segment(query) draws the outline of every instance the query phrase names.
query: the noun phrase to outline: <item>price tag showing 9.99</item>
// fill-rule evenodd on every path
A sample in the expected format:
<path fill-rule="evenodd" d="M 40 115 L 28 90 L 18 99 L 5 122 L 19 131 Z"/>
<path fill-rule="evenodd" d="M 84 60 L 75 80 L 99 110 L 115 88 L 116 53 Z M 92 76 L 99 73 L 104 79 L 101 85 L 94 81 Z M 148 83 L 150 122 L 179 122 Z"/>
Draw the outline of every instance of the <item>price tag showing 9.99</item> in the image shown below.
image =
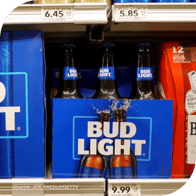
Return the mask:
<path fill-rule="evenodd" d="M 117 16 L 118 20 L 123 21 L 132 21 L 137 20 L 146 19 L 147 15 L 147 10 L 146 8 L 134 7 L 129 7 L 123 6 L 119 8 L 118 7 Z"/>
<path fill-rule="evenodd" d="M 136 185 L 124 184 L 126 185 L 118 184 L 111 184 L 113 185 L 109 185 L 109 196 L 141 196 L 141 194 L 140 185 Z"/>

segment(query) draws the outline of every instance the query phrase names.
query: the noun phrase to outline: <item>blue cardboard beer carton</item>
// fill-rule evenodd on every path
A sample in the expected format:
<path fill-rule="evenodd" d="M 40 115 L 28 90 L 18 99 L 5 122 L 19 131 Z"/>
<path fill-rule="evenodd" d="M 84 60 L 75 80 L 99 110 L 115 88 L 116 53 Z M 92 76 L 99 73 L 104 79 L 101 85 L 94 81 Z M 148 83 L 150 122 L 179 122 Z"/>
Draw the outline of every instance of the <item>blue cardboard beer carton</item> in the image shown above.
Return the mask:
<path fill-rule="evenodd" d="M 53 178 L 99 178 L 99 177 L 116 179 L 117 178 L 171 178 L 172 140 L 172 100 L 114 100 L 92 99 L 52 99 L 53 121 Z"/>
<path fill-rule="evenodd" d="M 43 49 L 43 40 L 41 31 L 19 31 L 13 32 L 1 32 L 0 43 L 0 122 L 0 178 L 25 177 L 45 177 L 45 96 L 45 73 Z"/>

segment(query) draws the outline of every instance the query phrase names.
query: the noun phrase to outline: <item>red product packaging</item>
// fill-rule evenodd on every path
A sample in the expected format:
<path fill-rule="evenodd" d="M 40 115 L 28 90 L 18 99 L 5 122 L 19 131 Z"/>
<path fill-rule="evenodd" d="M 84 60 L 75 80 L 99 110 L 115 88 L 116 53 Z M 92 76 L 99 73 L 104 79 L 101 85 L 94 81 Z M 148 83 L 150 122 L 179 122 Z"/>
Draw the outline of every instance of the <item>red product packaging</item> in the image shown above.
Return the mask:
<path fill-rule="evenodd" d="M 161 94 L 164 98 L 173 100 L 173 146 L 172 169 L 172 178 L 178 178 L 189 177 L 192 173 L 194 169 L 196 158 L 196 43 L 195 45 L 188 43 L 171 42 L 161 44 L 159 52 L 160 52 L 160 62 L 158 74 L 158 80 L 157 87 Z"/>

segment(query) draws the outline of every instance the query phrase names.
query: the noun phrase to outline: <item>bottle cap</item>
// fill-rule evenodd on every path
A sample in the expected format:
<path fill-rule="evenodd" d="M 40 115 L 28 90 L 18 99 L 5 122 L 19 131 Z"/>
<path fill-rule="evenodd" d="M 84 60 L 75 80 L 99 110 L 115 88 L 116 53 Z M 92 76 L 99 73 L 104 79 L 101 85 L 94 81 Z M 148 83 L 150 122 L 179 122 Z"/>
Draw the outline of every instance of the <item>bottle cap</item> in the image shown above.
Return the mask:
<path fill-rule="evenodd" d="M 98 121 L 102 122 L 105 121 L 109 121 L 110 119 L 111 114 L 106 112 L 101 112 L 98 117 Z"/>
<path fill-rule="evenodd" d="M 110 42 L 107 42 L 101 45 L 101 46 L 104 52 L 112 52 L 113 50 L 112 49 L 116 46 L 114 44 Z"/>
<path fill-rule="evenodd" d="M 111 47 L 109 48 L 114 47 L 116 46 L 114 44 L 110 42 L 107 42 L 103 44 L 102 43 L 101 47 Z"/>
<path fill-rule="evenodd" d="M 150 47 L 152 45 L 149 43 L 141 43 L 137 44 L 137 47 Z"/>
<path fill-rule="evenodd" d="M 63 48 L 75 48 L 76 46 L 74 44 L 70 43 L 65 43 L 67 44 L 63 44 L 62 47 Z"/>
<path fill-rule="evenodd" d="M 114 111 L 114 119 L 115 121 L 119 121 L 121 118 L 121 121 L 125 121 L 126 119 L 126 111 L 123 109 L 118 109 Z"/>
<path fill-rule="evenodd" d="M 66 50 L 64 51 L 67 53 L 72 53 L 73 52 L 73 48 L 77 48 L 76 47 L 74 44 L 70 43 L 67 43 L 63 45 L 62 46 L 61 48 Z"/>

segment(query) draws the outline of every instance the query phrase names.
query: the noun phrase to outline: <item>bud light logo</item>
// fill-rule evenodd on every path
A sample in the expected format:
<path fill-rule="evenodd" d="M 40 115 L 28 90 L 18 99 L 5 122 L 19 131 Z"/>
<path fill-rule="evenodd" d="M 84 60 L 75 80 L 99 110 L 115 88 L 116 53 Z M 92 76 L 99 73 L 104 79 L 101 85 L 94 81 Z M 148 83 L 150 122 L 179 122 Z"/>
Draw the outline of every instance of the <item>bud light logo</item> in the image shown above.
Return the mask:
<path fill-rule="evenodd" d="M 143 68 L 139 68 L 141 67 L 137 68 L 137 81 L 149 81 L 153 80 L 153 71 L 151 67 Z"/>
<path fill-rule="evenodd" d="M 136 155 L 138 161 L 150 161 L 151 157 L 151 151 L 152 129 L 152 118 L 148 117 L 127 117 L 126 122 L 104 122 L 102 127 L 102 123 L 97 121 L 97 117 L 91 116 L 87 117 L 78 116 L 73 118 L 73 159 L 80 160 L 80 155 L 95 155 L 99 153 L 106 156 L 115 155 L 120 155 L 123 150 L 123 155 L 130 155 L 130 147 Z"/>
<path fill-rule="evenodd" d="M 27 84 L 28 78 L 27 73 L 23 72 L 8 72 L 6 73 L 0 73 L 0 128 L 0 139 L 13 138 L 27 138 L 29 133 L 28 124 L 28 88 Z"/>
<path fill-rule="evenodd" d="M 77 80 L 78 75 L 77 72 L 76 68 L 72 67 L 64 67 L 64 74 L 63 79 L 66 80 Z"/>
<path fill-rule="evenodd" d="M 98 78 L 101 80 L 115 80 L 115 72 L 114 67 L 109 67 L 103 66 L 99 69 Z"/>

